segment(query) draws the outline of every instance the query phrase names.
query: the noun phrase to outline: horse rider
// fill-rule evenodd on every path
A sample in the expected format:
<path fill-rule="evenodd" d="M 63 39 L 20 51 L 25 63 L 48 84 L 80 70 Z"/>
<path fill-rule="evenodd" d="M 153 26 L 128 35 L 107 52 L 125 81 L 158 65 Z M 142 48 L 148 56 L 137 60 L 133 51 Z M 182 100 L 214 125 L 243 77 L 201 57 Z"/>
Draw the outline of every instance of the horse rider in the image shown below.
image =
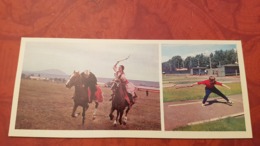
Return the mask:
<path fill-rule="evenodd" d="M 117 61 L 113 68 L 114 71 L 115 81 L 118 81 L 125 86 L 127 94 L 128 93 L 130 93 L 130 96 L 128 96 L 130 101 L 130 104 L 134 104 L 135 103 L 133 99 L 137 97 L 135 91 L 136 87 L 135 89 L 135 85 L 127 80 L 124 72 L 125 67 L 122 65 L 121 64 L 118 68 L 117 66 L 120 61 Z M 113 86 L 115 86 L 115 83 L 112 87 L 112 91 L 113 90 Z"/>
<path fill-rule="evenodd" d="M 90 99 L 89 103 L 92 103 L 92 100 L 95 100 L 95 93 L 97 90 L 96 86 L 97 84 L 97 79 L 95 75 L 91 72 L 88 70 L 85 71 L 81 73 L 83 83 L 85 88 L 88 90 L 88 88 L 89 88 L 91 92 Z"/>

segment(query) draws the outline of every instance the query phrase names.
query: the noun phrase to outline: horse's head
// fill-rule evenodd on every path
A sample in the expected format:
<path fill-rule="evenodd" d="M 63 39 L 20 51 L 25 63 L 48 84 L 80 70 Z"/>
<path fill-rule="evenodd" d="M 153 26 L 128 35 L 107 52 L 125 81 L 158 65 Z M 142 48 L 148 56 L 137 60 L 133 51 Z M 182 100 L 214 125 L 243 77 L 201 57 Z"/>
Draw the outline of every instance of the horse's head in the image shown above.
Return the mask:
<path fill-rule="evenodd" d="M 126 89 L 125 84 L 122 83 L 118 80 L 114 80 L 114 83 L 112 87 L 111 88 L 114 93 L 116 97 L 116 98 L 120 98 L 124 99 L 125 95 L 126 91 L 127 93 Z"/>
<path fill-rule="evenodd" d="M 72 88 L 70 87 L 80 85 L 82 84 L 81 77 L 79 72 L 74 71 L 72 75 L 71 75 L 69 79 L 66 83 L 66 87 L 68 88 Z"/>

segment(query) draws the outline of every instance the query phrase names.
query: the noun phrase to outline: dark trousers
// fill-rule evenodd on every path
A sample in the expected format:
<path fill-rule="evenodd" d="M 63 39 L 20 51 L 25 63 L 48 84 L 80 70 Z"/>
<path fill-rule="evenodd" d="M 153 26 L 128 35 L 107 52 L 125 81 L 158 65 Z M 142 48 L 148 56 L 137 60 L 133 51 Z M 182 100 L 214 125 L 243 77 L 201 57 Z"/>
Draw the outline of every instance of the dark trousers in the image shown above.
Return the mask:
<path fill-rule="evenodd" d="M 91 93 L 91 99 L 95 99 L 95 92 L 97 91 L 96 86 L 96 85 L 92 86 L 89 86 Z"/>
<path fill-rule="evenodd" d="M 229 99 L 215 87 L 211 88 L 213 89 L 205 88 L 205 95 L 203 99 L 203 102 L 201 103 L 205 104 L 205 102 L 206 102 L 208 98 L 211 93 L 212 92 L 220 96 L 226 100 L 227 101 L 229 101 Z"/>
<path fill-rule="evenodd" d="M 92 102 L 92 100 L 95 100 L 95 92 L 97 91 L 96 86 L 97 85 L 90 85 L 92 86 L 89 85 L 84 87 L 86 87 L 86 90 L 88 90 L 88 88 L 89 88 L 91 92 L 90 97 L 90 102 Z"/>

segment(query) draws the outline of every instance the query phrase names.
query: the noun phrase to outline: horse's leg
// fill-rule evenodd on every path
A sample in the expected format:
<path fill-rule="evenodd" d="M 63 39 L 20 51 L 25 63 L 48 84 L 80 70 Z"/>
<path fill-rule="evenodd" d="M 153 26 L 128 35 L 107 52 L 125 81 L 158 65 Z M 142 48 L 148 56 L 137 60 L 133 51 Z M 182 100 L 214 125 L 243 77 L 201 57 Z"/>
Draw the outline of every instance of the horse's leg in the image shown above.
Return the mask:
<path fill-rule="evenodd" d="M 84 126 L 85 120 L 85 116 L 86 108 L 87 107 L 83 106 L 82 119 L 82 126 Z"/>
<path fill-rule="evenodd" d="M 95 108 L 93 114 L 92 119 L 95 120 L 96 116 L 97 109 L 99 104 L 98 102 L 95 102 Z"/>
<path fill-rule="evenodd" d="M 74 104 L 71 116 L 73 117 L 77 117 L 77 115 L 75 115 L 75 112 L 77 108 L 77 106 L 74 102 Z"/>
<path fill-rule="evenodd" d="M 89 106 L 88 107 L 88 103 L 87 105 L 83 106 L 82 119 L 82 126 L 84 126 L 85 122 L 85 114 Z"/>
<path fill-rule="evenodd" d="M 116 126 L 117 124 L 117 123 L 119 116 L 120 112 L 119 114 L 119 110 L 117 110 L 117 115 L 115 120 L 114 121 L 113 125 Z"/>
<path fill-rule="evenodd" d="M 123 110 L 120 110 L 119 113 L 119 122 L 121 126 L 122 123 L 122 117 L 124 112 L 124 108 Z"/>
<path fill-rule="evenodd" d="M 113 120 L 114 116 L 113 113 L 115 109 L 114 107 L 111 107 L 110 114 L 109 113 L 110 120 Z"/>
<path fill-rule="evenodd" d="M 99 105 L 99 104 L 96 100 L 95 105 L 95 109 L 97 109 Z"/>
<path fill-rule="evenodd" d="M 130 109 L 130 106 L 128 106 L 125 114 L 124 121 L 123 119 L 123 124 L 126 125 L 127 121 L 127 115 Z"/>

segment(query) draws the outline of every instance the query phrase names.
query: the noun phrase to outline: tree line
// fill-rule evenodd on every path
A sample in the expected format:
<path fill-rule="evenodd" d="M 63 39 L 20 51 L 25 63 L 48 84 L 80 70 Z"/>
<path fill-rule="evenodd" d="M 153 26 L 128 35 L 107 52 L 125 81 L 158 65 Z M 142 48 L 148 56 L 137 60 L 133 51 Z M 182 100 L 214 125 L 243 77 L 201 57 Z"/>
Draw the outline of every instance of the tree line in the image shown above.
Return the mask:
<path fill-rule="evenodd" d="M 210 55 L 198 54 L 194 56 L 189 56 L 184 59 L 180 56 L 178 55 L 173 57 L 167 61 L 162 63 L 162 68 L 163 72 L 167 72 L 168 73 L 176 71 L 177 69 L 186 68 L 189 70 L 192 68 L 197 67 L 216 68 L 221 66 L 224 65 L 230 64 L 234 64 L 238 63 L 237 53 L 235 49 L 230 49 L 232 50 L 224 50 L 226 51 L 221 50 L 217 50 L 213 53 L 210 53 Z"/>
<path fill-rule="evenodd" d="M 51 77 L 47 78 L 43 77 L 41 79 L 41 75 L 39 73 L 37 76 L 33 74 L 26 75 L 25 73 L 22 73 L 21 78 L 24 79 L 33 79 L 31 77 L 37 77 L 35 78 L 34 79 L 34 80 L 39 80 L 50 81 L 54 82 L 65 83 L 66 81 L 66 79 L 65 78 Z M 38 76 L 38 79 L 37 78 Z"/>

